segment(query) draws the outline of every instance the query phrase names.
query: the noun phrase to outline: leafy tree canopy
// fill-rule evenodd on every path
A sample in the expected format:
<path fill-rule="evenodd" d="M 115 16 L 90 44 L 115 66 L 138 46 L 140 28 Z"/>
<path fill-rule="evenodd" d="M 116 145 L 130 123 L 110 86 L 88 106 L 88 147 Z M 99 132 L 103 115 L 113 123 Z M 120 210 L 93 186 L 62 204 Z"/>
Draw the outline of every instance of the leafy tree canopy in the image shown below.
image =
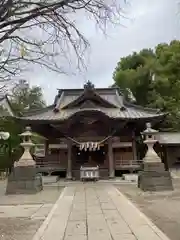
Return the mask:
<path fill-rule="evenodd" d="M 121 58 L 116 67 L 113 76 L 114 81 L 114 85 L 116 85 L 123 89 L 127 98 L 129 97 L 128 90 L 129 88 L 136 99 L 136 103 L 140 105 L 149 107 L 158 108 L 164 111 L 169 112 L 166 123 L 166 127 L 170 127 L 176 130 L 180 130 L 180 64 L 180 41 L 174 40 L 168 44 L 166 43 L 162 43 L 157 45 L 154 50 L 150 49 L 144 49 L 139 52 L 135 52 L 129 56 Z"/>
<path fill-rule="evenodd" d="M 40 87 L 36 86 L 30 87 L 29 84 L 28 85 L 26 81 L 21 81 L 13 88 L 10 100 L 14 113 L 17 115 L 23 114 L 24 112 L 28 110 L 29 111 L 39 109 L 44 107 L 45 103 L 43 99 L 43 95 L 42 90 Z M 8 114 L 5 114 L 5 110 L 3 106 L 0 106 L 0 131 L 10 132 L 10 139 L 5 142 L 10 143 L 12 149 L 15 149 L 12 153 L 12 159 L 9 159 L 9 155 L 8 157 L 7 155 L 1 156 L 0 165 L 0 170 L 4 168 L 9 167 L 13 161 L 19 158 L 22 153 L 22 149 L 18 147 L 21 141 L 19 135 L 21 133 L 24 131 L 24 127 L 17 121 L 8 116 Z M 37 136 L 34 136 L 33 140 L 37 143 L 41 142 L 42 140 L 43 139 Z M 0 148 L 4 142 L 2 139 L 0 142 Z"/>
<path fill-rule="evenodd" d="M 36 86 L 34 86 L 30 87 L 28 83 L 25 81 L 21 81 L 13 88 L 12 93 L 11 101 L 12 105 L 12 106 L 15 112 L 15 114 L 19 114 L 24 113 L 24 112 L 33 110 L 40 109 L 46 106 L 43 96 L 42 90 L 40 87 Z"/>

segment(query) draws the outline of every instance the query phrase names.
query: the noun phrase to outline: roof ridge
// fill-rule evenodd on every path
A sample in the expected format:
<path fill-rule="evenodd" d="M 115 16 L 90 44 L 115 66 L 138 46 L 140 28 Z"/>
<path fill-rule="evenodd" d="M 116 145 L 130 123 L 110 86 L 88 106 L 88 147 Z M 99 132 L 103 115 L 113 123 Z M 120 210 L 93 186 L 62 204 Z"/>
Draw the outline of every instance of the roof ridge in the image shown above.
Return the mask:
<path fill-rule="evenodd" d="M 84 91 L 84 89 L 82 88 L 67 88 L 59 89 L 59 88 L 56 90 L 67 91 Z M 107 90 L 110 89 L 108 90 L 113 89 L 117 89 L 120 87 L 108 87 L 100 88 L 96 87 L 93 89 L 98 90 Z"/>

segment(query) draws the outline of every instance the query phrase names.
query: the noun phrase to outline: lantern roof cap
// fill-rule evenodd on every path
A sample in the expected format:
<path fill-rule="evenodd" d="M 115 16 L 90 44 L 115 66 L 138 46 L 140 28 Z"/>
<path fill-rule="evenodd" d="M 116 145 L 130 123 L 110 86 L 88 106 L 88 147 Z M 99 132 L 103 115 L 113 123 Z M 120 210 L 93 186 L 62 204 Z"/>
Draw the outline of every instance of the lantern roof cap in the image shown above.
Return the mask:
<path fill-rule="evenodd" d="M 158 131 L 152 128 L 151 123 L 146 123 L 146 129 L 141 133 L 144 135 L 152 135 L 158 133 Z"/>
<path fill-rule="evenodd" d="M 32 136 L 31 127 L 27 126 L 25 129 L 25 132 L 24 132 L 20 134 L 19 135 L 19 136 L 24 137 L 28 136 Z"/>

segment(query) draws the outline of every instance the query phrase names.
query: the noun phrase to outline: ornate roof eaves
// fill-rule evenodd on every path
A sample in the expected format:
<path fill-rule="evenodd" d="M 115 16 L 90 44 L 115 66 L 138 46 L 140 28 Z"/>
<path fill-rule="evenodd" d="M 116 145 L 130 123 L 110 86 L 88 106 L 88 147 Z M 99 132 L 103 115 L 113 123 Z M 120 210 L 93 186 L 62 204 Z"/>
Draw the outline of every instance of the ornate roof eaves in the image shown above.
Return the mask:
<path fill-rule="evenodd" d="M 14 116 L 13 119 L 21 122 L 25 124 L 30 124 L 28 125 L 35 124 L 44 124 L 59 123 L 65 121 L 63 120 L 68 120 L 66 119 L 32 119 L 24 117 L 22 117 Z"/>
<path fill-rule="evenodd" d="M 100 110 L 94 109 L 88 110 L 90 109 L 83 110 L 85 109 L 83 109 L 69 115 L 69 116 L 62 118 L 55 118 L 57 119 L 50 118 L 42 119 L 44 118 L 38 119 L 39 118 L 33 119 L 30 116 L 28 119 L 28 116 L 20 117 L 16 117 L 16 119 L 24 122 L 33 123 L 47 124 L 50 123 L 58 123 L 66 121 L 70 118 L 71 118 L 75 115 L 80 113 L 89 112 L 97 112 L 102 113 L 102 114 L 107 116 L 110 119 L 115 120 L 113 119 L 124 121 L 134 121 L 141 120 L 144 122 L 152 121 L 154 119 L 162 119 L 167 115 L 164 113 L 159 114 L 153 113 L 156 114 L 151 116 L 135 117 L 118 117 L 111 116 L 107 113 L 104 112 Z"/>

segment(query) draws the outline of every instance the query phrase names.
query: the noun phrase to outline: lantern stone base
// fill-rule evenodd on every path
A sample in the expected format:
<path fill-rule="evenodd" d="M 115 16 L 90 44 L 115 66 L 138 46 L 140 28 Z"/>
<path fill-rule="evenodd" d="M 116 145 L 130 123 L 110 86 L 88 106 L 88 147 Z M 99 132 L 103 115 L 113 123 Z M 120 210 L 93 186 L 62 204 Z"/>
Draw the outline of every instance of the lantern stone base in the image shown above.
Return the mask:
<path fill-rule="evenodd" d="M 146 191 L 166 191 L 173 190 L 173 188 L 172 179 L 169 171 L 165 171 L 164 164 L 159 162 L 157 163 L 143 163 L 143 170 L 139 172 L 138 179 L 138 186 L 141 190 Z"/>
<path fill-rule="evenodd" d="M 40 174 L 37 174 L 35 166 L 27 166 L 23 167 L 17 166 L 19 167 L 15 167 L 13 171 L 8 178 L 7 186 L 6 190 L 6 194 L 34 194 L 41 191 L 43 189 L 42 178 Z"/>

